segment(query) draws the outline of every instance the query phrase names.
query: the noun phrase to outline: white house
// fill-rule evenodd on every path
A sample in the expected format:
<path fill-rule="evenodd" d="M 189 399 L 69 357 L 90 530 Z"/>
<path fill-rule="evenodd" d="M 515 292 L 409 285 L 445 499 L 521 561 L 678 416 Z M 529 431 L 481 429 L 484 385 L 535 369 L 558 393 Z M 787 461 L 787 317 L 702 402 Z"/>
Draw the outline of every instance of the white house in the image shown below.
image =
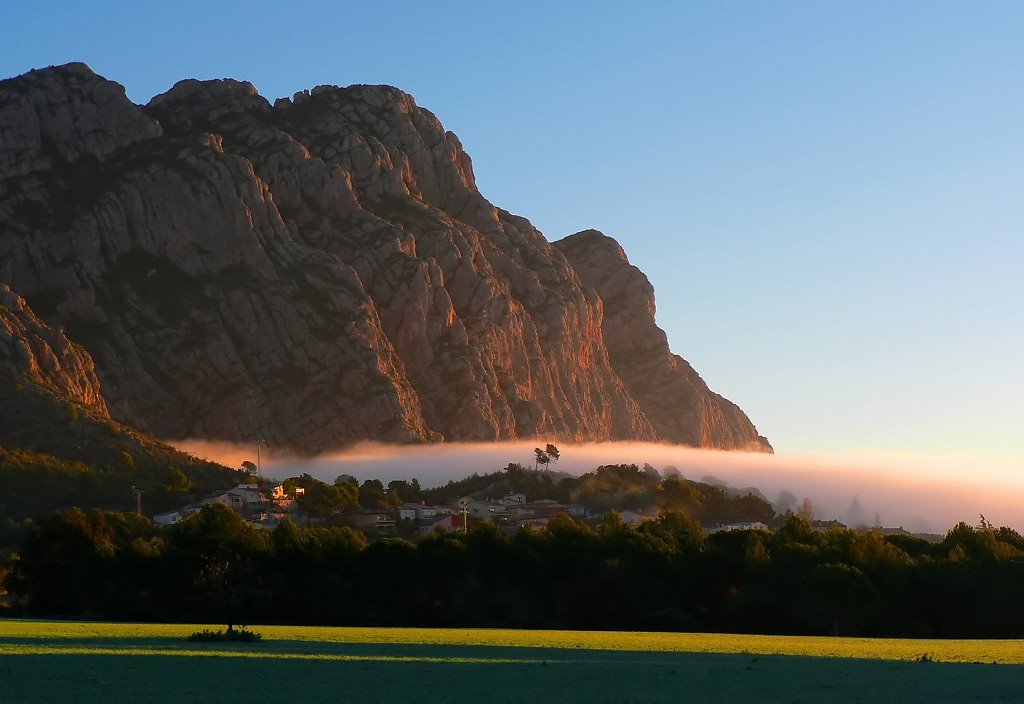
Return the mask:
<path fill-rule="evenodd" d="M 421 504 L 406 503 L 397 509 L 398 516 L 400 520 L 426 520 L 435 518 L 438 513 L 438 508 Z"/>
<path fill-rule="evenodd" d="M 174 525 L 184 518 L 183 514 L 179 511 L 173 511 L 154 515 L 153 518 L 154 523 L 161 525 Z"/>
<path fill-rule="evenodd" d="M 767 530 L 768 526 L 762 522 L 755 521 L 753 522 L 738 522 L 726 524 L 717 527 L 710 530 L 711 533 L 725 531 L 748 530 Z"/>
<path fill-rule="evenodd" d="M 286 493 L 283 484 L 279 483 L 273 485 L 266 488 L 272 500 L 278 500 L 282 499 L 286 497 Z"/>

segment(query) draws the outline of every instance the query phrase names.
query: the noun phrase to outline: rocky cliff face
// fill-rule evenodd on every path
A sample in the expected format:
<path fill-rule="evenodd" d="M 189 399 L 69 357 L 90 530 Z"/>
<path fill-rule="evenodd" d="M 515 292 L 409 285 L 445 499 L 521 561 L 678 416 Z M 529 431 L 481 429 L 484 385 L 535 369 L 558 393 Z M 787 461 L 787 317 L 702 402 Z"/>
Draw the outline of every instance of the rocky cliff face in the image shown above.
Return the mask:
<path fill-rule="evenodd" d="M 587 230 L 553 243 L 566 257 L 584 284 L 594 289 L 603 302 L 602 330 L 611 366 L 652 424 L 658 437 L 698 447 L 722 447 L 771 452 L 771 447 L 766 438 L 759 436 L 749 419 L 738 406 L 711 391 L 689 363 L 670 351 L 666 335 L 655 323 L 654 289 L 645 275 L 628 261 L 626 254 L 616 241 L 595 230 Z"/>
<path fill-rule="evenodd" d="M 60 331 L 49 327 L 34 314 L 22 298 L 13 293 L 8 285 L 0 283 L 0 396 L 7 397 L 31 393 L 45 392 L 60 400 L 87 408 L 101 417 L 109 417 L 92 359 L 86 351 L 71 341 Z"/>
<path fill-rule="evenodd" d="M 706 447 L 769 449 L 740 410 L 711 392 L 685 362 L 671 354 L 653 319 L 653 291 L 610 239 L 585 232 L 553 246 L 527 221 L 494 207 L 476 189 L 470 160 L 456 137 L 400 90 L 381 86 L 321 87 L 271 105 L 247 82 L 184 80 L 142 108 L 129 102 L 120 86 L 97 76 L 84 64 L 70 64 L 0 82 L 0 278 L 25 296 L 40 315 L 91 351 L 112 414 L 163 438 L 254 439 L 313 453 L 361 439 L 396 441 L 487 440 L 534 436 L 561 440 L 658 439 Z"/>

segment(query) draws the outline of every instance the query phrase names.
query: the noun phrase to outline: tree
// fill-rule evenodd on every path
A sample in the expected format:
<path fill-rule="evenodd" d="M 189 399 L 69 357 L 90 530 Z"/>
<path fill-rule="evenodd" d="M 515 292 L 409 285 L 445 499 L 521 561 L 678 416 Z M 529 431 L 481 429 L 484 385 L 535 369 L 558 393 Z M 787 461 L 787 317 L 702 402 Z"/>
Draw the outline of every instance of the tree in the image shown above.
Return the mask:
<path fill-rule="evenodd" d="M 405 480 L 393 480 L 388 483 L 388 493 L 397 496 L 397 500 L 392 502 L 395 506 L 404 503 L 417 503 L 422 500 L 420 487 L 417 480 L 413 479 L 411 483 Z"/>
<path fill-rule="evenodd" d="M 551 460 L 550 456 L 546 452 L 540 448 L 535 448 L 535 471 L 539 470 L 539 465 L 547 466 Z"/>
<path fill-rule="evenodd" d="M 12 593 L 16 595 L 36 614 L 78 614 L 101 609 L 104 590 L 115 573 L 115 549 L 112 531 L 103 512 L 95 511 L 85 512 L 75 508 L 51 516 L 30 527 L 18 561 L 14 563 L 13 574 L 9 580 Z"/>
<path fill-rule="evenodd" d="M 164 471 L 163 484 L 164 490 L 169 493 L 188 493 L 191 489 L 191 481 L 187 475 L 179 469 L 175 467 L 169 467 Z"/>
<path fill-rule="evenodd" d="M 359 489 L 358 500 L 360 506 L 371 509 L 382 508 L 386 507 L 387 500 L 384 486 L 380 480 L 374 479 L 363 481 L 363 483 Z"/>
<path fill-rule="evenodd" d="M 809 498 L 804 497 L 796 514 L 810 521 L 814 521 L 816 516 L 814 507 Z"/>
<path fill-rule="evenodd" d="M 549 457 L 549 461 L 553 460 L 557 462 L 560 458 L 560 451 L 554 444 L 548 443 L 545 448 L 545 454 Z"/>
<path fill-rule="evenodd" d="M 256 465 L 252 461 L 246 460 L 240 464 L 240 470 L 250 475 L 256 475 L 258 470 Z"/>
<path fill-rule="evenodd" d="M 828 563 L 817 566 L 808 578 L 809 598 L 805 604 L 809 616 L 830 635 L 837 636 L 844 630 L 853 633 L 861 632 L 874 615 L 879 599 L 878 593 L 871 581 L 860 569 L 843 563 Z"/>
<path fill-rule="evenodd" d="M 203 506 L 198 513 L 175 525 L 170 538 L 172 578 L 175 583 L 169 586 L 185 603 L 187 618 L 200 618 L 232 624 L 243 623 L 258 608 L 256 602 L 267 594 L 258 594 L 260 555 L 269 549 L 269 535 L 247 524 L 237 512 L 221 504 Z"/>
<path fill-rule="evenodd" d="M 323 482 L 319 482 L 307 488 L 302 496 L 298 500 L 298 505 L 305 511 L 314 516 L 325 518 L 340 512 L 346 507 L 354 505 L 356 499 L 355 494 L 347 484 L 337 485 L 329 485 Z"/>
<path fill-rule="evenodd" d="M 779 514 L 784 513 L 788 510 L 793 510 L 797 505 L 797 498 L 793 493 L 784 489 L 780 491 L 780 492 L 775 502 L 775 509 Z"/>

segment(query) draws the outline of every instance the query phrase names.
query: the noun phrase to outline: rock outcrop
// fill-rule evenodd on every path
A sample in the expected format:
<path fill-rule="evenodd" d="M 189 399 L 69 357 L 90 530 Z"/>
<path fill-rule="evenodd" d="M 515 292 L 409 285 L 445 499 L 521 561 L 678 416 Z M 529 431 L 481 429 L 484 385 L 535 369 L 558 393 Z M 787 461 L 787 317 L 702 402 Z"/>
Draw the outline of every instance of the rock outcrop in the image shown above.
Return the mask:
<path fill-rule="evenodd" d="M 580 234 L 553 246 L 528 221 L 492 206 L 476 189 L 471 162 L 457 138 L 407 94 L 386 86 L 322 87 L 270 104 L 248 83 L 228 80 L 180 82 L 142 108 L 129 102 L 122 88 L 77 63 L 0 81 L 0 278 L 25 296 L 40 316 L 91 351 L 111 414 L 162 438 L 262 439 L 303 452 L 319 452 L 362 439 L 393 441 L 492 440 L 531 436 L 563 440 L 662 440 L 723 449 L 771 449 L 736 406 L 712 393 L 683 359 L 673 356 L 653 319 L 653 290 L 610 238 Z"/>
<path fill-rule="evenodd" d="M 36 316 L 21 297 L 17 295 L 5 284 L 0 283 L 0 396 L 10 397 L 26 393 L 49 393 L 57 401 L 80 406 L 103 418 L 109 418 L 92 359 L 85 350 L 68 339 L 63 332 L 51 328 Z"/>
<path fill-rule="evenodd" d="M 613 239 L 595 230 L 586 230 L 554 243 L 575 269 L 582 282 L 596 291 L 603 303 L 602 331 L 612 368 L 623 382 L 627 391 L 651 421 L 658 436 L 697 447 L 723 447 L 772 452 L 766 437 L 759 436 L 746 414 L 736 405 L 711 391 L 690 364 L 670 351 L 666 334 L 655 323 L 654 289 L 645 274 L 630 263 L 622 247 Z"/>

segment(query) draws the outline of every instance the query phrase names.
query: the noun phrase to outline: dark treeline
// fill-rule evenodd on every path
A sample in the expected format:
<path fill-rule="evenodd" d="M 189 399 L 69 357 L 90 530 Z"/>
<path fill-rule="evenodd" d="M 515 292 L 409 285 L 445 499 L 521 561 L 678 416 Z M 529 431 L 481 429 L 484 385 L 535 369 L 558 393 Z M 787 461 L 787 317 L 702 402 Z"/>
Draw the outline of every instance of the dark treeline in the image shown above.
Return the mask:
<path fill-rule="evenodd" d="M 8 560 L 4 577 L 16 613 L 35 616 L 196 622 L 519 627 L 717 631 L 953 637 L 1022 637 L 1024 629 L 1024 538 L 1010 529 L 958 524 L 939 542 L 838 529 L 815 533 L 805 519 L 789 516 L 777 531 L 726 531 L 709 534 L 680 512 L 671 511 L 635 527 L 624 525 L 614 512 L 595 529 L 560 514 L 543 531 L 523 530 L 510 536 L 483 522 L 468 533 L 435 533 L 415 545 L 395 538 L 369 543 L 362 534 L 343 526 L 300 527 L 286 521 L 273 530 L 254 529 L 228 508 L 215 505 L 169 529 L 160 530 L 139 515 L 70 510 L 33 524 L 15 556 Z"/>

